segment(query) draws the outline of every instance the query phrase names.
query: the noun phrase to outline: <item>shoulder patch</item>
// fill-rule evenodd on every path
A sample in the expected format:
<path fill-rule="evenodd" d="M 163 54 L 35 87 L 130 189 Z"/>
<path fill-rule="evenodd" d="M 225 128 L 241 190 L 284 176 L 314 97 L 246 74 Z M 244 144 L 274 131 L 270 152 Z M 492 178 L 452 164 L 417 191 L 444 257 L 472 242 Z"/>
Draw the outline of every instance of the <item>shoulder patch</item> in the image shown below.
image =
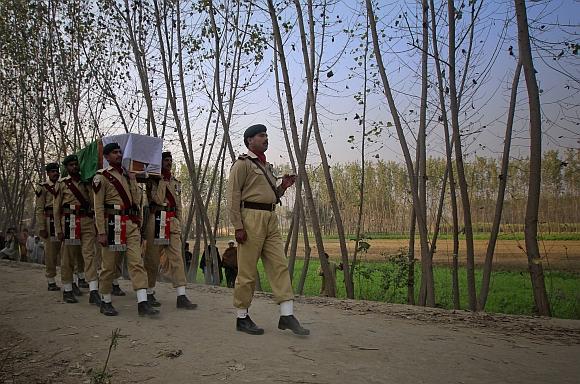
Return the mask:
<path fill-rule="evenodd" d="M 101 178 L 99 177 L 94 177 L 92 183 L 93 191 L 97 194 L 101 187 Z"/>

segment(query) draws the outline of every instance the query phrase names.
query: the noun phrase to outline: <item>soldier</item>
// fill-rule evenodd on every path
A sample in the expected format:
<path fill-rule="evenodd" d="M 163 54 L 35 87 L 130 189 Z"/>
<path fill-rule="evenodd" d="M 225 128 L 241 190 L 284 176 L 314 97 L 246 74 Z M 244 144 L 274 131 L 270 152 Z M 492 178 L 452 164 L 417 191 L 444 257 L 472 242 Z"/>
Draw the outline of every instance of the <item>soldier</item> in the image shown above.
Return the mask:
<path fill-rule="evenodd" d="M 176 307 L 191 310 L 198 306 L 190 302 L 185 292 L 187 282 L 184 267 L 184 262 L 182 254 L 181 225 L 181 215 L 182 211 L 181 198 L 181 184 L 171 175 L 172 163 L 172 157 L 170 152 L 162 152 L 162 179 L 158 181 L 152 179 L 147 186 L 147 198 L 149 202 L 149 215 L 146 227 L 146 236 L 147 242 L 144 260 L 144 264 L 147 271 L 148 281 L 147 297 L 151 306 L 160 306 L 154 295 L 161 254 L 162 253 L 168 258 L 168 274 L 177 292 Z"/>
<path fill-rule="evenodd" d="M 281 314 L 278 325 L 279 330 L 289 329 L 299 335 L 309 335 L 309 330 L 303 328 L 293 314 L 293 292 L 283 250 L 283 246 L 278 227 L 278 218 L 275 212 L 275 208 L 285 190 L 294 184 L 296 176 L 284 175 L 281 184 L 276 188 L 272 165 L 266 162 L 265 152 L 268 147 L 268 136 L 264 125 L 259 124 L 249 127 L 244 134 L 244 143 L 248 149 L 248 153 L 239 156 L 232 166 L 228 182 L 228 206 L 230 218 L 235 229 L 235 237 L 238 244 L 238 272 L 234 289 L 234 305 L 237 309 L 236 330 L 255 335 L 263 334 L 264 330 L 256 326 L 248 314 L 254 291 L 257 277 L 257 261 L 261 258 L 276 301 L 280 306 Z"/>
<path fill-rule="evenodd" d="M 57 182 L 60 176 L 58 163 L 48 163 L 45 168 L 48 180 L 40 184 L 35 192 L 36 196 L 36 201 L 35 214 L 40 236 L 44 243 L 46 271 L 46 276 L 48 283 L 48 291 L 60 291 L 60 287 L 57 286 L 55 281 L 58 256 L 60 249 L 60 243 L 56 237 L 53 210 L 53 201 L 57 194 L 57 190 L 58 186 Z"/>
<path fill-rule="evenodd" d="M 68 303 L 77 303 L 75 296 L 80 290 L 76 287 L 77 292 L 73 294 L 75 285 L 81 280 L 75 281 L 73 274 L 75 268 L 88 279 L 89 297 L 89 303 L 100 306 L 101 302 L 98 290 L 98 280 L 95 259 L 95 238 L 93 200 L 89 185 L 81 181 L 80 169 L 77 155 L 70 155 L 64 158 L 63 164 L 69 175 L 60 180 L 57 196 L 54 203 L 54 213 L 56 233 L 59 240 L 63 241 L 61 257 L 61 279 L 63 286 L 63 300 Z"/>
<path fill-rule="evenodd" d="M 99 291 L 102 295 L 101 300 L 100 312 L 107 316 L 116 316 L 119 312 L 112 306 L 112 282 L 116 276 L 116 271 L 118 252 L 125 251 L 132 285 L 137 295 L 139 316 L 150 315 L 157 315 L 159 311 L 151 307 L 147 300 L 147 276 L 141 257 L 141 243 L 139 210 L 136 203 L 140 200 L 140 193 L 134 173 L 128 173 L 121 167 L 122 152 L 118 143 L 109 143 L 103 147 L 103 153 L 109 164 L 107 168 L 99 170 L 93 179 L 94 201 L 98 241 L 102 247 L 102 268 L 99 281 Z"/>

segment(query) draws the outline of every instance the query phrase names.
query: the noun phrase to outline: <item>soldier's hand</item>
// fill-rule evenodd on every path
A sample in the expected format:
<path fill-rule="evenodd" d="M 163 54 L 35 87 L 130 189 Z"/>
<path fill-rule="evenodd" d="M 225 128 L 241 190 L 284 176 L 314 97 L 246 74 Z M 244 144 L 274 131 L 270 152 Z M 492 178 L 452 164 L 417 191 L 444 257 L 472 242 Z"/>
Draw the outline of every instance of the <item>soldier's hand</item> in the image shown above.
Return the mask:
<path fill-rule="evenodd" d="M 99 234 L 98 237 L 98 242 L 101 246 L 106 247 L 107 245 L 107 235 L 105 234 Z"/>
<path fill-rule="evenodd" d="M 62 241 L 64 240 L 64 234 L 62 233 L 58 233 L 57 237 L 59 241 L 63 242 Z"/>
<path fill-rule="evenodd" d="M 39 233 L 40 237 L 44 238 L 44 239 L 48 238 L 48 231 L 46 230 L 40 230 Z"/>
<path fill-rule="evenodd" d="M 285 189 L 289 188 L 290 187 L 295 184 L 296 179 L 296 175 L 291 175 L 285 174 L 282 178 L 281 187 Z"/>
<path fill-rule="evenodd" d="M 240 229 L 236 229 L 235 234 L 236 241 L 240 244 L 243 244 L 247 239 L 247 234 L 244 228 Z"/>

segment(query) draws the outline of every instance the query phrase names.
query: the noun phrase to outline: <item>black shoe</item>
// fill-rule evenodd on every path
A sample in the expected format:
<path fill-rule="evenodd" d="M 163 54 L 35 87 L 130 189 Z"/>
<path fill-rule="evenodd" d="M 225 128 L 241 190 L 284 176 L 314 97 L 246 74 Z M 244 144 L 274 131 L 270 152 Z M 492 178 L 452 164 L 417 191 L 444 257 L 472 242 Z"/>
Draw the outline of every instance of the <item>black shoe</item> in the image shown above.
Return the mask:
<path fill-rule="evenodd" d="M 101 301 L 100 308 L 100 313 L 104 314 L 106 316 L 116 316 L 118 315 L 118 311 L 112 306 L 112 303 L 107 303 L 103 301 Z"/>
<path fill-rule="evenodd" d="M 287 316 L 280 316 L 278 328 L 282 330 L 288 329 L 292 330 L 294 334 L 301 335 L 309 335 L 310 331 L 302 327 L 297 319 L 292 315 Z"/>
<path fill-rule="evenodd" d="M 78 286 L 79 288 L 88 289 L 89 287 L 88 281 L 87 283 L 85 279 L 78 278 Z"/>
<path fill-rule="evenodd" d="M 112 286 L 113 288 L 111 294 L 114 296 L 125 296 L 126 294 L 125 292 L 121 290 L 120 286 L 118 285 L 113 284 Z"/>
<path fill-rule="evenodd" d="M 63 301 L 65 301 L 67 303 L 77 303 L 78 301 L 75 297 L 74 293 L 71 291 L 63 291 Z"/>
<path fill-rule="evenodd" d="M 257 327 L 257 325 L 253 322 L 249 316 L 244 317 L 246 318 L 237 318 L 236 323 L 236 329 L 239 331 L 247 333 L 253 335 L 260 335 L 264 334 L 264 330 L 261 328 Z"/>
<path fill-rule="evenodd" d="M 97 290 L 92 290 L 94 291 L 90 291 L 89 296 L 89 304 L 94 304 L 98 306 L 101 306 L 101 299 L 99 294 Z"/>
<path fill-rule="evenodd" d="M 72 285 L 72 292 L 73 292 L 75 296 L 82 296 L 83 294 L 78 285 L 74 283 Z"/>
<path fill-rule="evenodd" d="M 147 294 L 147 300 L 150 306 L 155 307 L 160 307 L 161 305 L 161 303 L 155 298 L 154 294 Z"/>
<path fill-rule="evenodd" d="M 151 316 L 158 315 L 159 311 L 151 306 L 151 305 L 148 301 L 138 302 L 138 312 L 139 316 Z"/>
<path fill-rule="evenodd" d="M 57 286 L 56 283 L 49 283 L 48 286 L 48 291 L 60 291 L 60 287 Z"/>
<path fill-rule="evenodd" d="M 177 297 L 177 305 L 176 303 L 177 308 L 185 309 L 188 310 L 192 310 L 197 308 L 197 304 L 191 303 L 187 296 L 185 295 L 180 295 L 178 296 Z"/>

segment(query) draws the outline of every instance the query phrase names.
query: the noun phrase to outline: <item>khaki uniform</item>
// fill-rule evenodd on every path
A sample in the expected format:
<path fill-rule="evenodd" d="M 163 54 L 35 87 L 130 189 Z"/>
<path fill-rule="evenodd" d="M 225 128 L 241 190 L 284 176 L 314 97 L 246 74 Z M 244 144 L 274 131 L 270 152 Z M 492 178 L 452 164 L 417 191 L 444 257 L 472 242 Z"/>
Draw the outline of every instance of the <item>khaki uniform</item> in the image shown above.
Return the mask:
<path fill-rule="evenodd" d="M 247 233 L 247 240 L 237 248 L 238 273 L 235 283 L 234 294 L 234 307 L 242 309 L 250 308 L 257 278 L 257 261 L 261 258 L 277 304 L 294 298 L 283 249 L 283 245 L 278 226 L 278 218 L 275 211 L 252 209 L 242 206 L 242 202 L 269 204 L 275 205 L 283 192 L 280 188 L 276 195 L 265 177 L 268 177 L 275 186 L 276 181 L 271 164 L 267 163 L 261 166 L 266 170 L 266 176 L 251 158 L 258 159 L 254 153 L 249 150 L 247 155 L 241 155 L 231 168 L 228 184 L 228 208 L 230 219 L 236 229 L 245 229 Z"/>
<path fill-rule="evenodd" d="M 92 193 L 86 183 L 76 181 L 69 176 L 59 180 L 59 186 L 57 195 L 54 204 L 54 211 L 56 234 L 58 235 L 65 232 L 65 214 L 70 213 L 80 216 L 80 244 L 76 245 L 63 243 L 61 247 L 61 279 L 63 283 L 72 283 L 73 277 L 73 271 L 76 273 L 85 273 L 85 278 L 88 282 L 97 280 L 97 267 L 95 259 L 95 230 Z M 90 205 L 81 208 L 81 203 L 67 185 L 71 182 Z M 70 208 L 71 204 L 75 206 L 75 210 Z"/>
<path fill-rule="evenodd" d="M 35 191 L 36 199 L 35 214 L 39 232 L 44 230 L 48 232 L 48 238 L 42 238 L 44 245 L 45 254 L 46 276 L 48 279 L 56 277 L 56 270 L 60 249 L 60 243 L 56 237 L 53 219 L 53 201 L 58 192 L 58 183 L 53 183 L 49 180 L 40 184 Z M 51 237 L 51 228 L 53 232 Z"/>
<path fill-rule="evenodd" d="M 147 271 L 149 288 L 155 287 L 159 268 L 160 261 L 162 253 L 167 259 L 168 265 L 167 270 L 167 274 L 170 278 L 174 287 L 185 286 L 187 282 L 185 274 L 183 257 L 182 253 L 181 230 L 181 216 L 182 212 L 181 195 L 181 184 L 172 176 L 170 180 L 162 179 L 158 181 L 154 180 L 150 181 L 147 187 L 147 198 L 150 204 L 150 210 L 149 217 L 147 221 L 146 234 L 147 244 L 144 259 L 144 264 Z M 156 224 L 159 229 L 160 222 L 156 222 L 156 212 L 164 211 L 168 214 L 176 214 L 169 219 L 170 227 L 169 240 L 167 244 L 155 244 L 155 240 Z M 173 198 L 173 205 L 171 200 L 168 196 L 168 191 Z"/>
<path fill-rule="evenodd" d="M 93 180 L 95 220 L 98 235 L 106 234 L 111 237 L 115 234 L 109 232 L 108 214 L 130 215 L 126 221 L 125 233 L 126 241 L 126 255 L 129 273 L 134 291 L 147 288 L 147 276 L 143 264 L 141 253 L 140 217 L 138 217 L 138 210 L 135 206 L 140 200 L 141 193 L 136 181 L 130 179 L 111 166 L 103 170 L 99 170 Z M 110 294 L 112 290 L 112 280 L 118 276 L 117 265 L 120 258 L 119 252 L 104 246 L 102 253 L 101 273 L 99 279 L 99 293 L 104 294 Z M 126 207 L 121 196 L 115 187 L 102 172 L 105 170 L 118 180 L 130 200 L 131 206 Z M 117 205 L 119 209 L 113 208 Z"/>

